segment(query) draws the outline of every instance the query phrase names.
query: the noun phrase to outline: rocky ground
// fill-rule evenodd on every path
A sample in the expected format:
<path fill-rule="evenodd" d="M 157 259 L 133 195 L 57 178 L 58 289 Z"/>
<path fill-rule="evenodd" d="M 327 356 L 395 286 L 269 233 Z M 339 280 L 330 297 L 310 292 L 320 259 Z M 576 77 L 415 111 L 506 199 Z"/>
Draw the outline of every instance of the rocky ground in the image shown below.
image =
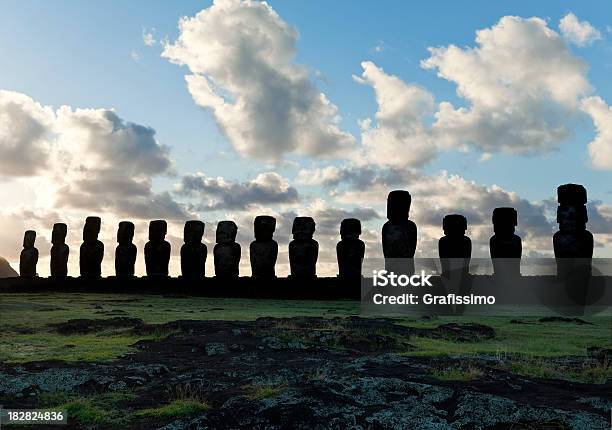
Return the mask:
<path fill-rule="evenodd" d="M 297 317 L 289 318 L 260 318 L 254 321 L 176 321 L 163 324 L 147 324 L 138 318 L 117 317 L 101 320 L 79 319 L 53 324 L 51 328 L 62 336 L 120 328 L 142 335 L 155 335 L 153 339 L 138 341 L 133 352 L 111 361 L 87 362 L 44 361 L 15 364 L 0 363 L 0 405 L 17 408 L 51 407 L 67 409 L 71 418 L 68 428 L 214 429 L 219 428 L 280 429 L 411 429 L 609 429 L 612 404 L 612 381 L 594 384 L 520 376 L 499 366 L 500 357 L 474 356 L 419 357 L 410 354 L 414 337 L 451 340 L 459 343 L 484 341 L 496 337 L 494 328 L 478 324 L 444 323 L 431 328 L 408 327 L 386 319 Z M 599 350 L 590 358 L 595 362 L 607 361 L 609 351 Z M 585 366 L 582 360 L 576 360 L 576 366 Z"/>

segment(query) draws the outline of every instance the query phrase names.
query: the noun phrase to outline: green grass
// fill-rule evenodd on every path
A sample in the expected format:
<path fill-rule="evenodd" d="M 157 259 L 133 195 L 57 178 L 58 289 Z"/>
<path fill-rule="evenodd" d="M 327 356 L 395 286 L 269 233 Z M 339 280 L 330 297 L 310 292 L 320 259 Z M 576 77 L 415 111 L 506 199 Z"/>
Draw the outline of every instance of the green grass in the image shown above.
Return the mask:
<path fill-rule="evenodd" d="M 159 324 L 182 319 L 197 320 L 251 320 L 265 316 L 281 318 L 299 316 L 343 317 L 360 314 L 360 303 L 350 301 L 299 301 L 203 298 L 199 297 L 166 297 L 157 295 L 57 293 L 59 294 L 0 294 L 0 362 L 22 362 L 53 359 L 71 361 L 92 361 L 111 360 L 134 350 L 131 345 L 142 339 L 158 339 L 170 335 L 171 331 L 160 329 L 138 336 L 125 327 L 96 333 L 65 336 L 58 334 L 47 325 L 74 319 L 105 319 L 117 316 L 139 318 L 150 324 Z M 609 317 L 584 317 L 591 325 L 577 325 L 565 323 L 539 323 L 535 317 L 520 318 L 523 324 L 510 324 L 511 317 L 466 316 L 462 317 L 440 317 L 429 321 L 413 317 L 397 317 L 398 323 L 413 327 L 433 327 L 450 322 L 487 324 L 496 330 L 497 338 L 475 342 L 461 342 L 423 337 L 411 337 L 403 354 L 424 356 L 487 355 L 518 355 L 526 357 L 559 357 L 571 355 L 584 356 L 588 346 L 612 347 L 612 329 Z M 291 337 L 291 323 L 278 322 L 277 331 Z M 321 326 L 322 330 L 343 330 L 343 323 L 331 321 L 328 326 Z M 356 336 L 378 336 L 376 332 L 350 333 Z"/>
<path fill-rule="evenodd" d="M 135 336 L 128 330 L 120 328 L 97 333 L 65 336 L 58 334 L 47 325 L 68 321 L 72 319 L 104 319 L 120 316 L 139 318 L 150 324 L 160 324 L 181 319 L 200 320 L 253 320 L 262 316 L 289 317 L 298 315 L 331 317 L 359 314 L 359 303 L 347 301 L 328 302 L 316 301 L 250 300 L 244 299 L 215 299 L 195 297 L 166 297 L 153 295 L 101 294 L 60 293 L 56 294 L 0 294 L 0 362 L 23 362 L 52 359 L 70 361 L 95 361 L 108 360 L 119 357 L 133 350 L 130 346 L 142 339 L 158 339 L 170 335 L 171 331 L 159 329 L 141 336 Z"/>
<path fill-rule="evenodd" d="M 73 394 L 60 392 L 52 394 L 46 394 L 39 399 L 42 407 L 49 409 L 66 411 L 69 420 L 89 428 L 99 426 L 107 427 L 126 428 L 128 421 L 128 417 L 123 413 L 125 409 L 125 403 L 131 400 L 135 400 L 138 397 L 132 393 L 115 392 L 95 395 L 87 397 L 78 397 Z"/>
<path fill-rule="evenodd" d="M 431 375 L 440 380 L 455 381 L 468 381 L 475 380 L 480 378 L 484 375 L 483 371 L 475 367 L 470 366 L 466 368 L 446 368 L 437 370 Z"/>
<path fill-rule="evenodd" d="M 585 383 L 602 384 L 609 380 L 612 380 L 612 364 L 606 361 L 602 363 L 585 363 L 581 365 L 569 365 L 548 360 L 526 358 L 522 360 L 515 360 L 498 365 L 501 368 L 516 374 L 532 377 L 547 379 L 560 379 Z"/>
<path fill-rule="evenodd" d="M 195 400 L 174 400 L 168 404 L 155 408 L 146 409 L 135 412 L 133 416 L 141 418 L 177 418 L 196 415 L 207 411 L 211 408 L 208 404 Z"/>
<path fill-rule="evenodd" d="M 289 388 L 287 382 L 282 384 L 268 385 L 246 385 L 241 388 L 246 392 L 246 397 L 250 400 L 260 400 L 262 399 L 277 396 Z"/>
<path fill-rule="evenodd" d="M 593 325 L 578 325 L 561 322 L 547 323 L 539 323 L 537 317 L 529 317 L 521 318 L 522 324 L 514 324 L 509 322 L 514 318 L 506 317 L 484 317 L 441 317 L 427 321 L 414 321 L 403 324 L 415 327 L 430 328 L 449 322 L 474 323 L 486 325 L 495 329 L 496 333 L 495 339 L 483 340 L 476 342 L 454 342 L 442 339 L 434 339 L 426 337 L 413 337 L 410 342 L 417 348 L 405 354 L 421 356 L 492 355 L 516 355 L 532 357 L 558 357 L 571 355 L 580 356 L 585 356 L 587 347 L 593 346 L 612 347 L 612 330 L 609 317 L 583 317 Z"/>

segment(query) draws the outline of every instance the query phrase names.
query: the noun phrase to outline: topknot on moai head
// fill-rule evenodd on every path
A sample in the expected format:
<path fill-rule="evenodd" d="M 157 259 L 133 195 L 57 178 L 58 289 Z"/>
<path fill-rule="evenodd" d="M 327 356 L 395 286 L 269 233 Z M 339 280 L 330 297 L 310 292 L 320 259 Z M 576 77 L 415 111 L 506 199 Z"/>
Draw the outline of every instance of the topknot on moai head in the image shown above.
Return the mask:
<path fill-rule="evenodd" d="M 581 206 L 587 204 L 587 192 L 584 186 L 577 184 L 572 184 L 568 184 L 560 185 L 557 189 L 557 196 L 559 205 L 576 206 Z"/>
<path fill-rule="evenodd" d="M 120 244 L 128 244 L 132 243 L 134 236 L 135 231 L 135 227 L 133 223 L 128 221 L 120 221 L 117 232 L 117 242 Z"/>
<path fill-rule="evenodd" d="M 184 242 L 189 244 L 200 243 L 202 240 L 204 234 L 205 226 L 204 222 L 197 220 L 190 220 L 186 222 L 184 228 Z"/>
<path fill-rule="evenodd" d="M 33 248 L 35 244 L 36 234 L 36 232 L 32 230 L 28 230 L 24 232 L 23 247 L 26 248 Z"/>
<path fill-rule="evenodd" d="M 227 221 L 219 221 L 217 225 L 216 234 L 216 243 L 231 243 L 235 242 L 238 228 L 234 221 L 225 220 Z"/>
<path fill-rule="evenodd" d="M 557 207 L 557 216 L 556 220 L 562 230 L 568 230 L 566 231 L 585 229 L 588 218 L 586 206 L 582 205 L 578 206 L 572 206 L 562 205 Z"/>
<path fill-rule="evenodd" d="M 167 233 L 167 222 L 164 220 L 154 220 L 149 222 L 149 240 L 154 242 L 159 241 L 163 241 Z"/>
<path fill-rule="evenodd" d="M 498 207 L 493 210 L 492 218 L 492 222 L 494 226 L 494 231 L 497 233 L 501 233 L 510 232 L 514 233 L 515 228 L 518 224 L 518 216 L 517 212 L 514 208 L 510 207 Z"/>
<path fill-rule="evenodd" d="M 98 234 L 100 233 L 101 225 L 101 218 L 96 216 L 90 216 L 86 218 L 84 227 L 83 228 L 83 241 L 94 241 L 98 239 Z"/>
<path fill-rule="evenodd" d="M 254 224 L 254 235 L 256 240 L 261 241 L 268 241 L 272 240 L 276 225 L 276 220 L 273 216 L 261 215 L 255 217 Z"/>
<path fill-rule="evenodd" d="M 388 194 L 387 203 L 387 216 L 388 220 L 393 221 L 399 221 L 408 219 L 411 203 L 411 196 L 409 192 L 404 190 L 393 190 Z"/>
<path fill-rule="evenodd" d="M 465 216 L 457 214 L 446 215 L 443 219 L 443 228 L 445 235 L 464 235 L 467 229 L 467 220 Z"/>
<path fill-rule="evenodd" d="M 311 217 L 295 217 L 292 228 L 292 232 L 294 239 L 312 239 L 314 234 L 316 225 L 314 219 Z"/>
<path fill-rule="evenodd" d="M 53 225 L 52 236 L 52 244 L 64 244 L 67 234 L 67 225 L 64 223 L 56 223 Z"/>
<path fill-rule="evenodd" d="M 361 224 L 359 219 L 353 218 L 348 218 L 341 221 L 340 230 L 341 239 L 343 240 L 358 239 L 361 233 Z"/>

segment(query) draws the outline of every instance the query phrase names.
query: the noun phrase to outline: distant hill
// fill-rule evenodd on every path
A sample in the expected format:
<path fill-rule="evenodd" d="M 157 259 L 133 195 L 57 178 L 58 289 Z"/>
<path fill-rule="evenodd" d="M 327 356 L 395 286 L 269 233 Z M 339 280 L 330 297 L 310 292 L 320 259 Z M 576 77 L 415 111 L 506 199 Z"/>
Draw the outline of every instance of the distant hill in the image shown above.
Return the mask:
<path fill-rule="evenodd" d="M 2 257 L 0 257 L 0 278 L 17 277 L 18 273 L 12 268 L 7 260 Z"/>

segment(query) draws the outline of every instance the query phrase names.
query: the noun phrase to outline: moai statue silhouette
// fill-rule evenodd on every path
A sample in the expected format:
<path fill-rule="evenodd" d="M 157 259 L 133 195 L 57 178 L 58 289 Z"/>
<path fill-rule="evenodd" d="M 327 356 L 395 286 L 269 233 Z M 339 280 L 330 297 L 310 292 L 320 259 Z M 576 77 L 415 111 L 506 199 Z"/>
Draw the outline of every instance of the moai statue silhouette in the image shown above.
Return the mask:
<path fill-rule="evenodd" d="M 362 264 L 365 253 L 365 243 L 359 239 L 361 232 L 361 224 L 359 220 L 354 218 L 349 218 L 341 220 L 340 231 L 341 241 L 337 244 L 336 248 L 339 271 L 339 277 L 348 280 L 360 280 L 362 273 Z"/>
<path fill-rule="evenodd" d="M 443 224 L 444 236 L 440 238 L 438 246 L 442 269 L 442 276 L 448 278 L 453 273 L 459 271 L 463 275 L 468 274 L 472 248 L 470 237 L 464 236 L 467 229 L 467 221 L 464 216 L 456 214 L 446 215 L 443 219 Z"/>
<path fill-rule="evenodd" d="M 25 231 L 23 242 L 23 249 L 20 255 L 20 262 L 19 266 L 20 270 L 20 276 L 24 278 L 31 278 L 37 276 L 36 270 L 39 254 L 38 250 L 35 247 L 36 232 L 32 230 Z"/>
<path fill-rule="evenodd" d="M 495 275 L 500 276 L 516 276 L 520 275 L 520 261 L 522 254 L 522 242 L 520 237 L 515 234 L 515 229 L 518 224 L 518 219 L 517 212 L 514 208 L 508 207 L 500 207 L 493 210 L 492 219 L 495 234 L 490 239 L 490 256 L 491 256 Z"/>
<path fill-rule="evenodd" d="M 135 227 L 133 222 L 123 221 L 119 223 L 117 234 L 117 239 L 118 245 L 115 251 L 115 271 L 117 277 L 132 277 L 135 273 L 135 265 L 137 254 L 137 247 L 133 242 Z"/>
<path fill-rule="evenodd" d="M 205 228 L 204 222 L 197 220 L 190 220 L 185 223 L 184 230 L 184 244 L 182 245 L 180 253 L 181 257 L 181 273 L 184 278 L 195 279 L 202 279 L 205 275 L 205 264 L 207 257 L 207 247 L 202 241 Z"/>
<path fill-rule="evenodd" d="M 66 277 L 68 273 L 67 265 L 69 256 L 69 248 L 65 242 L 67 234 L 67 225 L 63 223 L 57 223 L 53 225 L 52 236 L 52 245 L 50 253 L 51 254 L 50 263 L 50 273 L 52 277 Z"/>
<path fill-rule="evenodd" d="M 148 277 L 167 277 L 169 272 L 169 265 L 171 250 L 171 244 L 164 239 L 167 233 L 167 222 L 164 220 L 154 220 L 149 223 L 149 240 L 145 245 L 145 260 L 146 272 Z"/>
<path fill-rule="evenodd" d="M 558 198 L 557 221 L 560 230 L 554 234 L 553 239 L 554 253 L 557 260 L 557 270 L 559 276 L 565 277 L 569 275 L 590 275 L 594 243 L 592 234 L 586 228 L 588 217 L 586 208 L 587 196 L 586 190 L 582 185 L 572 184 L 566 184 L 558 187 L 557 192 Z"/>
<path fill-rule="evenodd" d="M 216 236 L 216 244 L 213 251 L 214 255 L 215 276 L 221 278 L 237 278 L 239 275 L 239 264 L 241 256 L 241 246 L 236 242 L 237 230 L 237 225 L 232 221 L 221 221 L 217 223 Z"/>
<path fill-rule="evenodd" d="M 315 228 L 315 221 L 310 217 L 295 217 L 292 228 L 293 239 L 289 244 L 290 276 L 299 280 L 316 278 L 316 265 L 318 257 L 319 246 L 317 241 L 313 239 Z"/>
<path fill-rule="evenodd" d="M 255 240 L 251 243 L 249 248 L 252 277 L 257 278 L 275 278 L 275 266 L 278 254 L 278 244 L 273 238 L 273 234 L 275 230 L 276 222 L 275 217 L 262 215 L 255 218 L 254 223 L 254 232 Z"/>
<path fill-rule="evenodd" d="M 388 221 L 383 225 L 382 232 L 382 238 L 383 254 L 385 258 L 385 266 L 386 270 L 398 273 L 410 274 L 414 274 L 414 257 L 416 249 L 417 237 L 417 228 L 415 223 L 409 219 L 409 214 L 411 203 L 411 196 L 408 191 L 400 190 L 395 190 L 388 193 L 387 204 L 387 215 Z"/>
<path fill-rule="evenodd" d="M 79 262 L 80 268 L 80 273 L 81 277 L 92 278 L 99 278 L 101 275 L 101 265 L 104 254 L 104 246 L 102 242 L 97 239 L 101 228 L 101 219 L 98 217 L 91 216 L 86 218 L 85 224 L 83 230 L 83 242 L 80 248 L 80 258 Z"/>

